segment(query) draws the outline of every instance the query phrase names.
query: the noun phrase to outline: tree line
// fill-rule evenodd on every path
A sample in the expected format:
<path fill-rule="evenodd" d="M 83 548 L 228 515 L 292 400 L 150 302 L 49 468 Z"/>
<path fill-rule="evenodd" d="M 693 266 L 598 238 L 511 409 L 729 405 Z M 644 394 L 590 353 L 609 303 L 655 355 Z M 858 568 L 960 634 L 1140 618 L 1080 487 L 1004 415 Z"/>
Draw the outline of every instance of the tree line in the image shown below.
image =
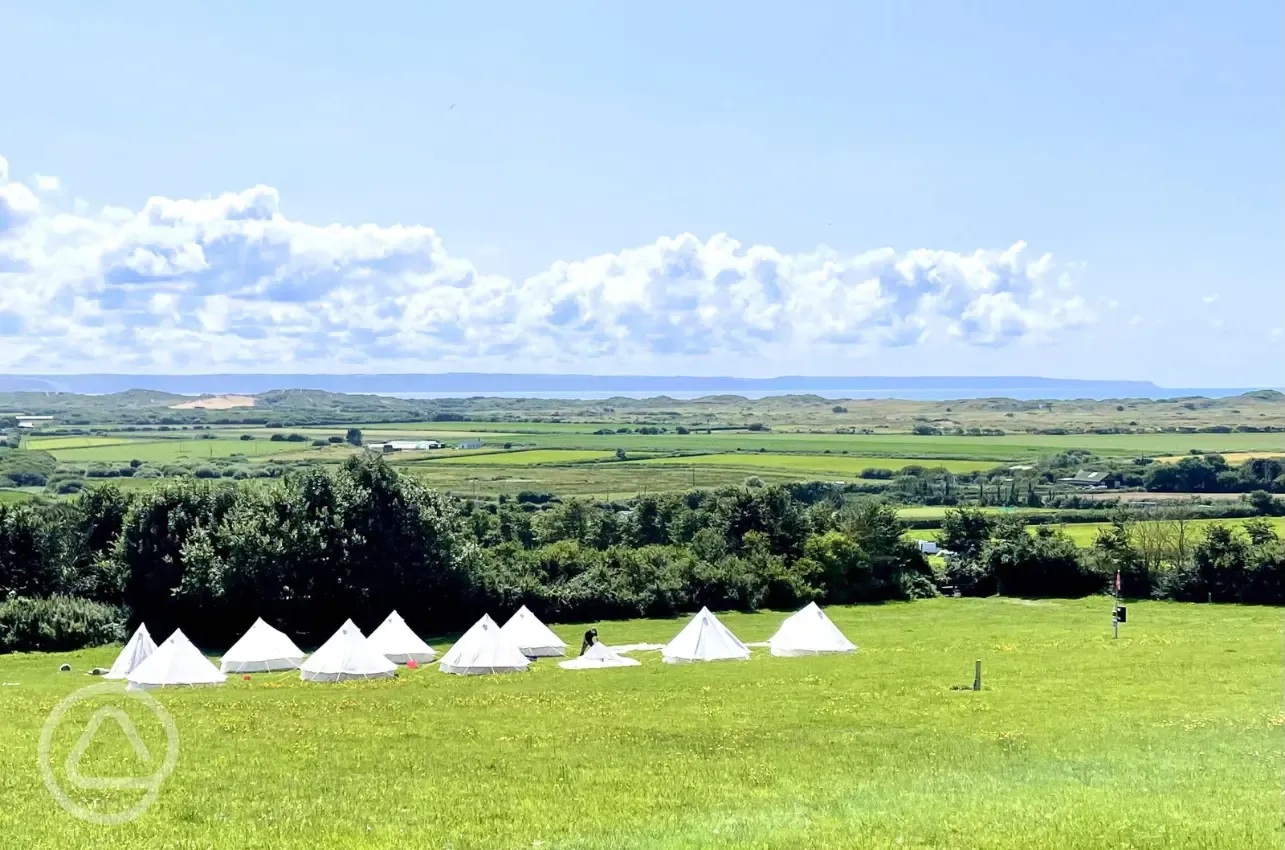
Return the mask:
<path fill-rule="evenodd" d="M 441 495 L 375 457 L 354 457 L 338 468 L 307 467 L 255 489 L 182 479 L 136 495 L 108 486 L 86 491 L 70 502 L 0 506 L 0 606 L 0 648 L 62 648 L 118 634 L 111 626 L 145 624 L 159 636 L 178 626 L 204 646 L 227 646 L 259 615 L 298 636 L 302 644 L 319 644 L 348 616 L 369 629 L 395 608 L 420 632 L 438 635 L 465 627 L 484 611 L 498 613 L 525 604 L 551 622 L 676 614 L 707 605 L 714 609 L 791 608 L 811 600 L 832 604 L 921 598 L 948 588 L 977 594 L 1080 595 L 1102 591 L 1116 568 L 1147 579 L 1146 595 L 1280 603 L 1281 545 L 1269 529 L 1254 528 L 1248 539 L 1211 532 L 1161 563 L 1132 537 L 1113 550 L 1106 542 L 1084 553 L 1056 529 L 1027 533 L 1019 524 L 967 509 L 948 512 L 942 540 L 953 553 L 935 572 L 888 504 L 815 485 L 748 487 L 640 497 L 623 504 L 572 499 L 557 503 L 480 502 Z M 1165 583 L 1160 576 L 1191 569 L 1200 582 Z"/>

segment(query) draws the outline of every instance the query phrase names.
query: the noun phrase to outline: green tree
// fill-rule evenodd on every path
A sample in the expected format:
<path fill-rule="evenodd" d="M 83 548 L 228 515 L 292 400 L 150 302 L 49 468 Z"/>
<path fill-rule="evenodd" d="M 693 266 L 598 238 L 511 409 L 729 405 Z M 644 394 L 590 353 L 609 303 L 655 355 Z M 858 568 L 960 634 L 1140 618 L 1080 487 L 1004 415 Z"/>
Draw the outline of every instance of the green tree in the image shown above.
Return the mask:
<path fill-rule="evenodd" d="M 953 557 L 974 561 L 980 554 L 991 533 L 992 523 L 986 514 L 977 508 L 961 507 L 957 509 L 946 509 L 943 519 L 939 539 L 940 546 L 949 551 Z"/>
<path fill-rule="evenodd" d="M 362 431 L 358 428 L 353 427 L 348 429 L 345 435 L 344 440 L 349 444 L 355 447 L 363 445 L 363 436 Z"/>

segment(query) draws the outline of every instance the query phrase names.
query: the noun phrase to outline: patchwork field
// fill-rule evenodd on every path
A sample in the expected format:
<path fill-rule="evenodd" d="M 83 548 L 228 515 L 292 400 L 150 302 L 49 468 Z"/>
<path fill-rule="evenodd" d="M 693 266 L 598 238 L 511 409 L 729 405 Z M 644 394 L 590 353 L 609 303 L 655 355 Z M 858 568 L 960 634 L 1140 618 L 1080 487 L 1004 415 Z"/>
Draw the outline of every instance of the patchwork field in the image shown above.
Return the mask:
<path fill-rule="evenodd" d="M 749 662 L 668 667 L 646 652 L 640 668 L 571 673 L 542 660 L 530 674 L 455 679 L 427 667 L 379 683 L 305 684 L 289 673 L 234 679 L 221 689 L 153 692 L 177 724 L 178 760 L 152 808 L 132 823 L 110 829 L 75 821 L 55 804 L 42 782 L 35 757 L 42 724 L 57 702 L 92 680 L 81 671 L 112 661 L 110 647 L 66 655 L 0 657 L 0 784 L 0 832 L 11 846 L 32 850 L 227 847 L 284 850 L 319 847 L 770 848 L 936 847 L 941 848 L 1264 848 L 1281 846 L 1282 713 L 1279 689 L 1285 642 L 1279 609 L 1136 603 L 1118 641 L 1110 640 L 1107 601 L 962 600 L 831 609 L 831 617 L 861 649 L 851 656 L 777 659 L 757 649 Z M 138 757 L 110 722 L 85 752 L 79 768 L 85 776 L 139 775 Z M 65 788 L 67 758 L 96 706 L 89 702 L 68 713 L 51 738 L 50 763 Z M 665 641 L 679 631 L 680 620 L 598 624 L 606 642 Z M 765 640 L 783 614 L 725 615 L 724 620 L 744 641 Z M 102 809 L 140 791 L 77 791 L 76 801 Z M 166 747 L 144 715 L 137 726 L 157 759 Z M 951 690 L 971 681 L 974 658 L 984 661 L 983 691 Z M 576 641 L 583 625 L 554 626 L 567 642 Z"/>

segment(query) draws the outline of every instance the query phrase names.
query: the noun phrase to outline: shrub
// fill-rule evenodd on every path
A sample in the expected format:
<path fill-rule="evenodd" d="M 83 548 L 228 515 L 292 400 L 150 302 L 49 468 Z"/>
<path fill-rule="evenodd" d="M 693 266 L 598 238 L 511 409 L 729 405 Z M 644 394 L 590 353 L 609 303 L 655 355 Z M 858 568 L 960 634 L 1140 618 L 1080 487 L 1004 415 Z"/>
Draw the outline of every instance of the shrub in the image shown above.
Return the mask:
<path fill-rule="evenodd" d="M 219 469 L 208 465 L 199 467 L 193 472 L 194 477 L 201 479 L 212 479 L 221 477 L 221 473 Z"/>
<path fill-rule="evenodd" d="M 83 480 L 75 479 L 61 481 L 57 486 L 55 492 L 64 495 L 77 493 L 84 489 L 84 485 Z"/>
<path fill-rule="evenodd" d="M 81 599 L 55 596 L 43 599 L 16 597 L 0 604 L 0 652 L 45 652 L 68 651 L 120 641 L 124 638 L 123 615 L 119 608 Z"/>
<path fill-rule="evenodd" d="M 333 435 L 327 438 L 326 442 L 332 444 L 337 444 L 345 442 L 344 437 Z"/>
<path fill-rule="evenodd" d="M 239 439 L 243 441 L 250 441 L 254 439 L 254 435 L 248 434 L 242 434 Z"/>

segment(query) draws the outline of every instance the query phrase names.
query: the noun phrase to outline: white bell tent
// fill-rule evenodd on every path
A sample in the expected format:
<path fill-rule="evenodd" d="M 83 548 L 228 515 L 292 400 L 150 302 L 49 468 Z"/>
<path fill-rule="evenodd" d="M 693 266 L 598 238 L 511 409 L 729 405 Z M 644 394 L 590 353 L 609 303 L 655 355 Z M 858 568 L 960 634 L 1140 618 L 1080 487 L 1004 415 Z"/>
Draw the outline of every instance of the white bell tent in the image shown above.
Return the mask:
<path fill-rule="evenodd" d="M 664 663 L 678 663 L 732 660 L 749 660 L 751 651 L 706 608 L 702 608 L 682 630 L 661 650 Z"/>
<path fill-rule="evenodd" d="M 528 669 L 530 661 L 514 641 L 508 637 L 489 615 L 483 615 L 450 649 L 442 658 L 439 667 L 442 672 L 463 675 L 521 672 Z"/>
<path fill-rule="evenodd" d="M 526 607 L 522 606 L 502 627 L 501 631 L 515 643 L 526 657 L 545 657 L 565 655 L 566 644 Z"/>
<path fill-rule="evenodd" d="M 123 680 L 156 650 L 156 645 L 144 625 L 140 625 L 131 637 L 112 665 L 109 671 L 103 678 L 111 680 Z"/>
<path fill-rule="evenodd" d="M 222 685 L 226 678 L 179 629 L 174 631 L 152 654 L 132 671 L 127 678 L 129 688 L 142 690 L 175 686 L 199 686 Z"/>
<path fill-rule="evenodd" d="M 787 618 L 769 641 L 771 655 L 788 657 L 834 653 L 849 653 L 855 651 L 857 647 L 849 641 L 818 605 L 814 602 Z"/>
<path fill-rule="evenodd" d="M 405 664 L 414 660 L 417 664 L 431 662 L 436 656 L 436 652 L 411 630 L 404 619 L 394 610 L 372 633 L 367 639 L 368 644 L 394 664 Z"/>
<path fill-rule="evenodd" d="M 393 678 L 397 667 L 372 647 L 364 636 L 351 620 L 347 620 L 338 631 L 310 656 L 300 667 L 300 678 L 305 681 L 326 682 L 338 682 L 356 679 Z"/>
<path fill-rule="evenodd" d="M 259 618 L 241 638 L 222 656 L 220 668 L 222 672 L 234 674 L 280 671 L 297 669 L 304 661 L 305 655 L 288 636 Z"/>
<path fill-rule="evenodd" d="M 559 662 L 559 667 L 566 669 L 598 669 L 614 667 L 638 666 L 642 663 L 635 659 L 625 657 L 618 654 L 611 648 L 601 643 L 595 643 L 579 657 Z"/>

